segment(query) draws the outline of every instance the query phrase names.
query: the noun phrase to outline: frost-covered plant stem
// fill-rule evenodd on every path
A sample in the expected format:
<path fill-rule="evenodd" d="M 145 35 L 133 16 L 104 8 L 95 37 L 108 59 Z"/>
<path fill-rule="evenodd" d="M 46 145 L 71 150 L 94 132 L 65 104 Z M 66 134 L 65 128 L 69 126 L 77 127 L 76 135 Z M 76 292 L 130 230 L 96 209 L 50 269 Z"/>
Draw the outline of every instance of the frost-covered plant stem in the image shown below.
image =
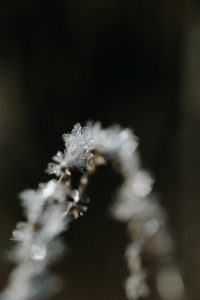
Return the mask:
<path fill-rule="evenodd" d="M 88 200 L 85 194 L 89 178 L 99 166 L 111 161 L 124 178 L 124 182 L 119 190 L 116 204 L 113 208 L 113 215 L 119 219 L 127 222 L 131 242 L 126 251 L 127 264 L 130 274 L 125 286 L 128 299 L 136 300 L 149 294 L 149 289 L 146 284 L 146 274 L 142 264 L 142 253 L 149 250 L 159 257 L 160 266 L 156 279 L 158 290 L 162 299 L 181 300 L 184 296 L 184 289 L 181 277 L 172 260 L 171 241 L 166 230 L 165 217 L 163 211 L 153 198 L 147 197 L 151 190 L 152 180 L 148 174 L 141 170 L 138 155 L 136 151 L 137 142 L 132 132 L 128 129 L 122 129 L 117 126 L 106 129 L 102 129 L 99 123 L 92 124 L 88 123 L 86 127 L 82 127 L 77 123 L 71 133 L 64 135 L 65 148 L 64 152 L 58 152 L 48 167 L 48 172 L 56 177 L 45 184 L 40 184 L 37 190 L 27 190 L 21 193 L 20 197 L 23 205 L 27 221 L 18 223 L 12 238 L 18 241 L 12 256 L 17 266 L 11 274 L 8 286 L 1 296 L 1 300 L 25 300 L 43 298 L 53 291 L 53 287 L 58 286 L 56 279 L 47 273 L 47 266 L 62 253 L 63 246 L 58 236 L 67 229 L 70 221 L 79 217 L 87 210 Z M 72 187 L 73 174 L 75 170 L 81 171 L 79 181 L 76 187 Z M 170 292 L 165 288 L 171 284 L 170 280 L 172 276 L 176 286 Z"/>

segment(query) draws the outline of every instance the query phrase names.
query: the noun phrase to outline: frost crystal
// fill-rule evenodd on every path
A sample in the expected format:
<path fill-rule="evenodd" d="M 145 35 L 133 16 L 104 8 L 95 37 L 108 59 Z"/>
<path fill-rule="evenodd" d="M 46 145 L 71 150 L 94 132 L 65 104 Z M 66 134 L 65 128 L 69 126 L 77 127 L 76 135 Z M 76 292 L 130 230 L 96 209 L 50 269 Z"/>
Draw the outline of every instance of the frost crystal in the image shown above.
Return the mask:
<path fill-rule="evenodd" d="M 128 299 L 133 300 L 135 300 L 141 297 L 146 297 L 149 295 L 150 291 L 145 282 L 146 275 L 144 271 L 141 271 L 135 274 L 132 274 L 126 281 L 125 288 L 126 286 L 127 295 Z"/>
<path fill-rule="evenodd" d="M 0 295 L 0 300 L 32 300 L 53 292 L 53 288 L 59 287 L 56 280 L 47 273 L 47 266 L 61 255 L 63 251 L 63 244 L 58 240 L 58 236 L 68 228 L 69 221 L 77 218 L 85 213 L 88 207 L 88 200 L 85 192 L 90 176 L 96 171 L 97 167 L 110 161 L 124 177 L 124 182 L 118 192 L 116 204 L 112 207 L 112 214 L 118 219 L 127 223 L 130 242 L 125 255 L 128 269 L 130 273 L 125 285 L 127 299 L 135 300 L 148 295 L 150 291 L 146 284 L 146 274 L 143 267 L 143 251 L 148 251 L 156 257 L 161 266 L 156 278 L 157 290 L 163 300 L 179 300 L 183 294 L 184 288 L 181 276 L 177 269 L 169 269 L 168 264 L 173 262 L 172 249 L 173 245 L 166 227 L 166 217 L 163 210 L 156 201 L 155 196 L 149 195 L 152 188 L 153 181 L 149 174 L 141 169 L 139 156 L 136 150 L 138 142 L 130 129 L 122 129 L 116 125 L 104 130 L 98 122 L 94 124 L 90 122 L 84 128 L 79 124 L 75 125 L 71 133 L 63 135 L 65 147 L 63 152 L 59 152 L 52 158 L 53 162 L 48 165 L 48 173 L 54 174 L 56 178 L 40 185 L 36 190 L 26 190 L 20 194 L 26 222 L 19 222 L 14 230 L 12 239 L 18 242 L 12 254 L 12 258 L 17 265 L 10 277 L 8 288 Z M 83 171 L 78 186 L 74 189 L 71 183 L 74 170 Z M 172 292 L 167 291 L 170 285 L 173 285 Z M 177 283 L 173 284 L 172 279 Z"/>
<path fill-rule="evenodd" d="M 91 132 L 90 128 L 85 127 L 81 127 L 81 125 L 80 124 L 76 124 L 73 129 L 71 133 L 72 134 L 65 134 L 63 135 L 63 139 L 65 144 L 65 148 L 64 153 L 61 152 L 57 152 L 56 156 L 53 157 L 53 163 L 49 164 L 47 171 L 50 173 L 55 174 L 59 177 L 63 169 L 77 166 L 76 167 L 80 168 L 85 167 L 85 162 L 92 156 L 91 152 L 94 148 L 94 142 L 92 134 L 91 136 Z"/>

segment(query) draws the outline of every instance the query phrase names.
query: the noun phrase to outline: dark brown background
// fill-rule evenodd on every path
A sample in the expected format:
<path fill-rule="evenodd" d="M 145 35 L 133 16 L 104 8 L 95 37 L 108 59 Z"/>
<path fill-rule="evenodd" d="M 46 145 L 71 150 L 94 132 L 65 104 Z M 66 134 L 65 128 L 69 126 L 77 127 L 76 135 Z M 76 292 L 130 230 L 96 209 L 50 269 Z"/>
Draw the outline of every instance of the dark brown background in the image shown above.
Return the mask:
<path fill-rule="evenodd" d="M 24 188 L 36 187 L 38 182 L 47 180 L 43 172 L 51 157 L 58 149 L 62 150 L 61 134 L 70 131 L 75 122 L 79 122 L 83 124 L 89 119 L 101 121 L 105 126 L 116 123 L 133 128 L 140 141 L 140 148 L 143 164 L 156 178 L 155 189 L 160 195 L 162 204 L 168 211 L 171 229 L 177 242 L 177 258 L 183 271 L 190 300 L 200 300 L 200 219 L 200 188 L 199 184 L 200 168 L 199 158 L 200 142 L 200 41 L 199 6 L 198 1 L 164 0 L 127 0 L 21 1 L 8 0 L 0 3 L 0 229 L 1 260 L 0 287 L 4 287 L 9 272 L 12 266 L 5 261 L 6 252 L 12 245 L 8 238 L 17 221 L 23 218 L 17 195 Z M 90 185 L 89 193 L 92 200 L 90 209 L 86 215 L 74 224 L 64 238 L 68 241 L 71 252 L 56 268 L 63 274 L 64 290 L 56 298 L 75 300 L 121 300 L 125 299 L 122 284 L 126 274 L 123 257 L 126 240 L 125 227 L 110 219 L 107 212 L 112 192 L 120 179 L 109 169 L 101 170 Z"/>

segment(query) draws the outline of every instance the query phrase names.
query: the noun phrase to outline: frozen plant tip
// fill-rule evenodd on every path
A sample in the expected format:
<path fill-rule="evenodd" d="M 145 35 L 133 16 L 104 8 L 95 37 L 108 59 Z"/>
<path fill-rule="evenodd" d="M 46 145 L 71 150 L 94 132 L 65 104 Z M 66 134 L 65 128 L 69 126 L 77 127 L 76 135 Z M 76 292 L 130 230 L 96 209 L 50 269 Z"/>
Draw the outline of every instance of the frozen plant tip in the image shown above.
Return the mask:
<path fill-rule="evenodd" d="M 117 125 L 103 130 L 100 123 L 89 123 L 84 127 L 77 123 L 70 134 L 63 134 L 65 148 L 63 152 L 58 152 L 53 158 L 47 169 L 49 174 L 53 174 L 55 178 L 44 184 L 39 184 L 38 190 L 25 190 L 20 196 L 27 221 L 18 223 L 12 237 L 17 242 L 12 256 L 16 264 L 14 271 L 10 275 L 8 287 L 1 293 L 0 300 L 32 300 L 49 296 L 59 285 L 58 280 L 47 272 L 47 266 L 63 252 L 63 244 L 59 239 L 59 234 L 67 230 L 70 222 L 87 212 L 88 200 L 85 192 L 90 176 L 97 170 L 98 166 L 111 162 L 123 176 L 124 182 L 119 189 L 116 202 L 112 210 L 114 217 L 127 223 L 130 241 L 125 254 L 129 276 L 125 284 L 125 290 L 128 299 L 135 300 L 149 295 L 150 289 L 146 282 L 147 274 L 151 276 L 151 269 L 146 272 L 143 260 L 143 254 L 148 252 L 156 259 L 157 265 L 156 272 L 153 273 L 156 287 L 161 299 L 166 300 L 181 300 L 185 299 L 183 282 L 180 273 L 173 260 L 172 243 L 166 227 L 166 217 L 163 210 L 152 195 L 149 196 L 153 182 L 149 174 L 141 169 L 137 150 L 137 140 L 130 129 L 122 129 Z M 82 171 L 77 187 L 73 188 L 71 182 L 73 174 L 78 170 Z M 171 278 L 176 281 L 172 289 Z"/>

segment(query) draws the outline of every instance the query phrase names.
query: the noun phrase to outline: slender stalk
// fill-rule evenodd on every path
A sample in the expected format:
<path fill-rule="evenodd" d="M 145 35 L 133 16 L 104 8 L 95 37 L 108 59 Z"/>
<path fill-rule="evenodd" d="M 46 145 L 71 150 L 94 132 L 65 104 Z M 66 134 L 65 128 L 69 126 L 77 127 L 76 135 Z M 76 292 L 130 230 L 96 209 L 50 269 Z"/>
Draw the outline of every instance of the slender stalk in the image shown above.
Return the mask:
<path fill-rule="evenodd" d="M 119 190 L 117 200 L 113 210 L 113 216 L 127 223 L 130 240 L 126 253 L 127 267 L 130 273 L 125 285 L 126 294 L 128 299 L 133 300 L 149 295 L 150 290 L 146 283 L 147 274 L 143 266 L 143 255 L 144 251 L 152 252 L 159 262 L 159 266 L 155 278 L 158 291 L 163 300 L 180 300 L 185 299 L 183 282 L 178 269 L 174 263 L 172 252 L 172 243 L 166 228 L 166 220 L 164 212 L 153 197 L 149 197 L 153 181 L 147 173 L 141 170 L 138 153 L 136 152 L 137 142 L 132 132 L 128 129 L 122 129 L 117 126 L 102 130 L 100 123 L 93 124 L 89 123 L 86 127 L 82 127 L 77 123 L 71 133 L 64 135 L 65 148 L 64 152 L 58 152 L 48 167 L 48 172 L 56 178 L 44 184 L 40 184 L 37 190 L 25 190 L 20 196 L 27 219 L 25 223 L 20 222 L 13 233 L 13 238 L 19 242 L 13 253 L 14 259 L 17 266 L 11 274 L 8 286 L 1 295 L 0 300 L 29 300 L 47 297 L 58 285 L 56 280 L 47 271 L 48 265 L 62 253 L 62 245 L 58 239 L 59 234 L 66 230 L 70 221 L 83 215 L 87 210 L 88 200 L 85 194 L 90 176 L 94 174 L 99 166 L 110 161 L 113 165 L 124 177 L 124 182 Z M 80 177 L 77 188 L 72 187 L 73 173 L 78 170 L 84 173 Z M 169 290 L 171 283 L 171 276 L 175 282 L 175 288 Z M 46 286 L 46 290 L 42 287 Z"/>

